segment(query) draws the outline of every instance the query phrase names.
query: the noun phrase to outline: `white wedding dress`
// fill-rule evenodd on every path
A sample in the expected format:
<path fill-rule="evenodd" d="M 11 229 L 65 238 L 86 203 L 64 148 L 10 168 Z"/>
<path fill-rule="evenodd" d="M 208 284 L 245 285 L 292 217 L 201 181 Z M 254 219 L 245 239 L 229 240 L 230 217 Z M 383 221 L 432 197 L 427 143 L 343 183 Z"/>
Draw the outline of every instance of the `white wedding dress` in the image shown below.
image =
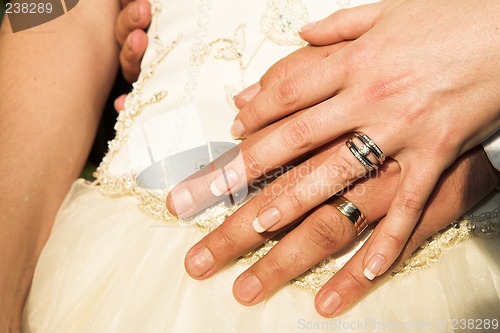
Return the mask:
<path fill-rule="evenodd" d="M 492 331 L 500 318 L 500 269 L 499 210 L 479 217 L 469 217 L 434 236 L 392 276 L 388 278 L 350 310 L 338 318 L 326 319 L 317 314 L 313 306 L 314 294 L 328 278 L 338 271 L 361 243 L 362 238 L 341 256 L 330 258 L 296 279 L 265 301 L 253 307 L 242 306 L 233 299 L 231 287 L 235 278 L 274 245 L 273 239 L 207 281 L 195 281 L 186 274 L 183 264 L 184 256 L 189 248 L 223 221 L 224 217 L 234 209 L 219 205 L 209 209 L 191 221 L 176 221 L 165 209 L 164 200 L 168 189 L 184 175 L 202 167 L 212 156 L 197 156 L 186 170 L 166 170 L 168 158 L 208 143 L 221 149 L 238 143 L 230 138 L 229 129 L 236 112 L 231 97 L 258 79 L 276 61 L 303 44 L 296 32 L 306 22 L 318 19 L 341 8 L 359 4 L 348 0 L 165 0 L 152 2 L 154 17 L 149 33 L 150 43 L 143 61 L 141 74 L 116 125 L 117 135 L 97 172 L 97 182 L 76 181 L 59 212 L 51 236 L 40 257 L 23 317 L 24 331 L 36 333 L 107 332 L 183 333 L 234 332 L 319 332 L 341 330 L 365 332 L 438 332 L 469 331 L 463 320 L 482 320 L 483 331 Z M 498 194 L 489 204 L 498 207 Z"/>

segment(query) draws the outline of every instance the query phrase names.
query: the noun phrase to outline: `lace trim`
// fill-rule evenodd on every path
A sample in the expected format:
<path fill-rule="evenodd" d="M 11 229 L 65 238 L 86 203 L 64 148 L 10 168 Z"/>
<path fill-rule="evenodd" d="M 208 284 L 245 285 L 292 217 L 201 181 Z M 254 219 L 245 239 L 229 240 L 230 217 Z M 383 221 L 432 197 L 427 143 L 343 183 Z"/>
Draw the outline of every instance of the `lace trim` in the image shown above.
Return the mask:
<path fill-rule="evenodd" d="M 240 207 L 228 208 L 222 204 L 210 208 L 191 221 L 180 221 L 165 209 L 166 193 L 158 193 L 137 186 L 135 176 L 131 175 L 117 176 L 109 172 L 110 163 L 126 142 L 134 121 L 148 106 L 159 102 L 166 98 L 169 93 L 165 90 L 143 99 L 143 87 L 150 81 L 159 65 L 175 48 L 182 35 L 165 47 L 158 33 L 158 16 L 162 9 L 162 4 L 157 0 L 150 0 L 152 5 L 154 41 L 157 56 L 141 73 L 126 101 L 124 110 L 119 114 L 115 127 L 116 133 L 115 139 L 109 142 L 109 150 L 94 175 L 97 179 L 94 183 L 104 194 L 112 196 L 128 195 L 137 198 L 140 209 L 148 215 L 168 223 L 186 223 L 195 225 L 204 232 L 210 232 L 220 225 L 230 215 Z M 244 73 L 265 40 L 269 40 L 278 45 L 302 45 L 296 33 L 297 28 L 307 21 L 307 10 L 300 0 L 270 0 L 261 22 L 261 30 L 266 36 L 253 54 L 244 62 L 245 41 L 244 34 L 245 25 L 238 26 L 232 39 L 219 39 L 203 45 L 211 2 L 206 0 L 200 0 L 198 25 L 200 30 L 198 34 L 190 64 L 192 77 L 186 87 L 186 103 L 193 98 L 196 85 L 197 68 L 202 65 L 205 57 L 211 55 L 216 59 L 239 61 L 242 72 L 242 87 L 244 87 Z M 402 276 L 432 265 L 438 261 L 442 253 L 461 242 L 474 236 L 489 237 L 500 237 L 500 213 L 498 209 L 492 212 L 476 217 L 466 216 L 448 228 L 434 235 L 419 248 L 393 275 Z M 297 288 L 315 293 L 343 266 L 330 256 L 303 274 L 290 282 Z M 259 260 L 279 241 L 279 236 L 266 242 L 249 254 L 236 260 L 238 264 L 249 265 Z M 232 103 L 232 99 L 238 90 L 230 86 L 226 86 L 227 99 L 229 104 L 236 109 Z M 340 7 L 345 7 L 345 0 L 338 0 Z"/>
<path fill-rule="evenodd" d="M 397 269 L 392 274 L 392 276 L 399 277 L 405 276 L 413 272 L 430 267 L 437 263 L 442 254 L 456 246 L 463 241 L 476 237 L 495 238 L 500 238 L 500 209 L 495 209 L 493 211 L 476 216 L 468 215 L 455 222 L 448 227 L 433 235 L 426 241 Z M 327 258 L 316 266 L 291 281 L 292 284 L 302 290 L 308 291 L 316 294 L 325 283 L 344 266 L 336 263 L 335 259 L 331 258 Z"/>
<path fill-rule="evenodd" d="M 269 0 L 261 22 L 261 30 L 265 36 L 251 55 L 245 60 L 246 51 L 245 28 L 244 24 L 237 27 L 232 39 L 222 38 L 207 43 L 203 41 L 207 34 L 212 2 L 208 0 L 201 0 L 198 9 L 198 28 L 189 65 L 189 81 L 185 86 L 186 94 L 183 103 L 187 105 L 194 100 L 194 93 L 197 84 L 196 80 L 200 67 L 208 56 L 213 56 L 216 60 L 239 61 L 242 73 L 242 86 L 239 90 L 230 86 L 226 86 L 227 99 L 230 106 L 236 109 L 232 100 L 236 93 L 244 88 L 244 75 L 258 51 L 266 40 L 277 41 L 279 45 L 287 45 L 296 46 L 304 44 L 297 32 L 299 27 L 307 21 L 308 14 L 307 9 L 300 0 Z M 120 113 L 115 126 L 116 137 L 108 143 L 108 152 L 94 174 L 96 179 L 94 183 L 104 194 L 112 196 L 130 195 L 138 199 L 140 209 L 148 215 L 168 223 L 175 223 L 179 220 L 165 209 L 165 201 L 167 193 L 160 193 L 139 187 L 134 174 L 117 176 L 109 172 L 110 164 L 127 140 L 132 126 L 135 120 L 143 111 L 148 106 L 162 101 L 169 93 L 165 90 L 157 93 L 147 99 L 143 98 L 143 89 L 153 77 L 156 69 L 175 48 L 182 35 L 165 47 L 159 34 L 158 17 L 164 7 L 160 0 L 150 0 L 152 7 L 152 22 L 153 39 L 157 54 L 153 61 L 142 70 L 137 81 L 133 85 L 133 90 L 127 97 L 124 108 Z M 238 207 L 228 208 L 221 204 L 188 222 L 194 224 L 204 231 L 212 230 L 222 223 L 222 219 L 234 212 Z"/>

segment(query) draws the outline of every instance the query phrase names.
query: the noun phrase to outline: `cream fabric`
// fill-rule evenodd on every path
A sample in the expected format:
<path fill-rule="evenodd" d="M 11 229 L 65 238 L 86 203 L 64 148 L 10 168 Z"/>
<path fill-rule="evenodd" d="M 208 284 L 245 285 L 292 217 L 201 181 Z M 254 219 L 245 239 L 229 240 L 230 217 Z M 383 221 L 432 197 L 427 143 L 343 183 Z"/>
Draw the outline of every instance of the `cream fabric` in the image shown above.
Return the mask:
<path fill-rule="evenodd" d="M 50 238 L 40 258 L 24 315 L 24 331 L 33 333 L 106 332 L 188 333 L 209 332 L 326 332 L 340 330 L 359 332 L 453 332 L 453 319 L 500 318 L 500 244 L 498 239 L 478 238 L 463 242 L 443 254 L 438 265 L 399 277 L 389 277 L 347 313 L 335 319 L 324 319 L 314 311 L 312 294 L 287 285 L 266 301 L 252 307 L 244 307 L 234 300 L 231 293 L 232 282 L 246 267 L 234 264 L 207 281 L 195 281 L 186 274 L 183 265 L 185 252 L 205 234 L 191 223 L 167 223 L 155 217 L 151 196 L 158 195 L 161 211 L 162 190 L 147 196 L 131 182 L 153 162 L 207 141 L 233 142 L 228 131 L 235 113 L 229 96 L 257 80 L 271 64 L 298 47 L 294 31 L 305 22 L 315 20 L 342 7 L 355 4 L 348 1 L 242 0 L 202 0 L 174 1 L 153 1 L 156 15 L 150 33 L 150 44 L 143 63 L 143 72 L 118 125 L 118 136 L 100 170 L 100 183 L 92 185 L 79 181 L 75 183 L 58 215 Z M 158 55 L 172 44 L 163 61 L 158 61 Z M 498 196 L 491 200 L 498 208 Z M 234 49 L 242 53 L 234 58 Z"/>

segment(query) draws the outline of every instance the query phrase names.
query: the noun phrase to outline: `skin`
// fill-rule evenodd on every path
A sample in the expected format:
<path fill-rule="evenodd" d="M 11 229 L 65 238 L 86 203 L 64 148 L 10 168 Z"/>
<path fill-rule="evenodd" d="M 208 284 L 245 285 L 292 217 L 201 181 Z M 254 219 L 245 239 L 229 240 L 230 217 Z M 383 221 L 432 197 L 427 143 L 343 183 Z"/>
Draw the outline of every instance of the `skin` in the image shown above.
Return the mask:
<path fill-rule="evenodd" d="M 418 20 L 436 21 L 434 17 L 424 17 L 429 5 L 424 0 L 417 5 L 403 1 L 392 1 L 338 12 L 325 20 L 302 29 L 302 36 L 313 45 L 300 50 L 274 65 L 260 81 L 240 94 L 235 101 L 241 110 L 236 119 L 244 123 L 246 140 L 240 145 L 244 163 L 230 165 L 241 180 L 230 189 L 235 190 L 258 178 L 267 170 L 281 165 L 302 163 L 302 172 L 282 176 L 232 216 L 220 227 L 192 248 L 186 256 L 186 271 L 196 279 L 205 279 L 281 230 L 293 228 L 299 221 L 304 221 L 289 233 L 271 252 L 239 277 L 234 284 L 235 298 L 243 304 L 253 305 L 267 297 L 288 281 L 331 253 L 337 252 L 354 238 L 354 230 L 332 205 L 328 198 L 337 191 L 321 191 L 323 196 L 303 195 L 310 186 L 338 190 L 351 183 L 365 191 L 350 191 L 345 195 L 357 205 L 370 222 L 388 215 L 378 225 L 369 240 L 356 255 L 316 296 L 315 307 L 324 317 L 341 314 L 377 283 L 364 278 L 363 272 L 371 258 L 382 253 L 385 262 L 376 274 L 382 276 L 407 257 L 428 237 L 464 213 L 490 191 L 498 180 L 498 174 L 491 166 L 480 148 L 470 149 L 498 128 L 498 97 L 494 93 L 499 75 L 497 58 L 499 42 L 495 42 L 496 19 L 491 8 L 467 16 L 461 12 L 470 9 L 462 2 L 451 11 L 440 2 L 436 16 L 444 12 L 454 14 L 441 20 L 441 25 L 424 24 Z M 366 171 L 345 147 L 343 132 L 366 131 L 392 159 L 385 163 L 378 177 L 356 182 Z M 220 174 L 195 175 L 179 186 L 176 190 L 196 188 L 192 193 L 193 209 L 181 212 L 176 209 L 175 189 L 166 202 L 169 210 L 181 216 L 188 216 L 217 200 L 208 187 Z M 286 212 L 285 218 L 265 233 L 257 233 L 252 229 L 253 220 L 271 207 Z M 465 53 L 472 61 L 434 54 L 435 50 L 463 55 L 459 52 L 469 39 L 477 40 L 479 30 L 483 37 Z M 463 18 L 462 27 L 481 21 L 482 25 L 468 35 L 455 27 L 457 20 Z M 413 144 L 410 139 L 423 131 L 425 127 L 430 134 L 422 141 Z M 333 170 L 319 179 L 313 170 Z M 323 128 L 325 132 L 315 136 L 308 128 Z M 429 64 L 425 56 L 443 60 Z M 448 73 L 447 77 L 436 79 L 436 72 Z M 462 110 L 475 110 L 476 119 L 470 119 L 470 113 Z M 296 258 L 300 264 L 290 265 L 287 259 Z M 401 72 L 394 71 L 394 63 L 401 64 Z M 393 37 L 391 31 L 405 31 Z M 461 134 L 463 142 L 455 138 L 457 132 Z M 481 178 L 472 180 L 472 171 Z M 397 116 L 387 116 L 387 112 L 397 112 Z M 455 32 L 445 36 L 442 30 Z M 437 37 L 431 40 L 423 38 L 430 35 Z M 308 159 L 296 158 L 305 154 Z"/>
<path fill-rule="evenodd" d="M 151 22 L 151 4 L 146 0 L 120 0 L 121 9 L 115 27 L 115 37 L 120 46 L 120 64 L 124 78 L 131 84 L 136 81 L 140 72 L 140 64 L 147 47 L 148 41 L 147 35 L 145 29 L 148 28 Z M 117 112 L 121 111 L 124 107 L 126 96 L 125 94 L 117 98 L 114 103 L 114 107 Z"/>
<path fill-rule="evenodd" d="M 267 86 L 265 82 L 242 93 L 238 101 L 241 111 L 236 118 L 233 133 L 240 137 L 251 134 L 270 123 L 304 108 L 311 108 L 273 133 L 265 140 L 276 153 L 267 159 L 251 148 L 247 154 L 261 165 L 275 165 L 280 151 L 280 158 L 291 158 L 332 140 L 346 132 L 366 132 L 401 167 L 401 175 L 396 193 L 382 225 L 380 235 L 375 235 L 363 260 L 363 267 L 380 276 L 393 264 L 418 222 L 427 201 L 442 173 L 462 154 L 485 139 L 500 127 L 500 98 L 497 93 L 500 82 L 500 72 L 499 3 L 479 0 L 472 11 L 468 1 L 447 2 L 409 1 L 396 0 L 339 12 L 324 20 L 303 28 L 302 37 L 314 45 L 327 45 L 349 39 L 357 38 L 348 46 L 303 71 L 290 76 L 271 86 Z M 344 172 L 357 170 L 359 164 L 345 149 L 323 165 L 338 172 L 326 180 L 312 177 L 299 185 L 294 193 L 280 196 L 264 207 L 258 215 L 271 208 L 281 210 L 281 221 L 271 229 L 282 227 L 327 198 L 323 195 L 305 197 L 303 189 L 315 184 L 321 185 L 341 186 L 354 180 L 360 173 Z"/>
<path fill-rule="evenodd" d="M 287 174 L 264 189 L 263 193 L 242 207 L 230 217 L 217 229 L 208 235 L 191 249 L 186 256 L 185 265 L 187 272 L 195 279 L 207 279 L 232 262 L 239 256 L 243 255 L 280 231 L 292 229 L 269 253 L 237 278 L 233 286 L 233 292 L 236 300 L 245 305 L 255 305 L 271 295 L 293 278 L 328 256 L 341 250 L 355 238 L 356 234 L 350 222 L 337 211 L 329 200 L 315 208 L 304 218 L 300 218 L 301 223 L 286 227 L 276 232 L 256 233 L 253 229 L 251 216 L 272 199 L 279 189 L 291 186 L 304 176 L 292 173 Z M 443 175 L 431 197 L 418 224 L 395 263 L 399 264 L 411 254 L 424 240 L 456 219 L 474 205 L 480 198 L 488 193 L 499 180 L 497 173 L 492 167 L 480 148 L 467 153 L 448 170 Z M 374 237 L 381 232 L 381 223 L 379 223 L 370 239 L 361 249 L 318 293 L 315 300 L 315 307 L 320 314 L 327 317 L 336 316 L 345 311 L 376 285 L 378 280 L 371 281 L 365 278 L 361 266 L 363 258 Z M 401 170 L 395 161 L 388 161 L 377 177 L 358 183 L 344 195 L 355 204 L 364 214 L 369 222 L 373 222 L 386 214 L 397 187 Z M 314 169 L 312 165 L 316 165 L 332 151 L 326 151 L 306 161 L 299 168 Z M 334 304 L 330 303 L 333 296 L 337 298 Z M 448 207 L 445 211 L 441 207 Z M 471 174 L 477 175 L 474 179 Z"/>
<path fill-rule="evenodd" d="M 116 22 L 115 32 L 116 38 L 121 48 L 120 55 L 120 63 L 122 67 L 122 71 L 126 80 L 131 83 L 137 80 L 140 70 L 140 63 L 145 52 L 148 42 L 147 36 L 145 30 L 149 25 L 151 21 L 151 4 L 146 0 L 120 0 L 122 9 Z"/>
<path fill-rule="evenodd" d="M 81 172 L 91 146 L 103 107 L 117 70 L 119 49 L 115 48 L 113 19 L 118 14 L 119 6 L 116 1 L 89 0 L 81 2 L 69 13 L 53 21 L 29 30 L 13 34 L 8 19 L 4 18 L 0 35 L 0 123 L 0 169 L 3 173 L 0 187 L 0 264 L 2 270 L 0 276 L 0 332 L 20 332 L 22 310 L 28 293 L 38 256 L 49 235 L 57 210 L 73 182 Z M 93 69 L 81 71 L 82 67 Z"/>

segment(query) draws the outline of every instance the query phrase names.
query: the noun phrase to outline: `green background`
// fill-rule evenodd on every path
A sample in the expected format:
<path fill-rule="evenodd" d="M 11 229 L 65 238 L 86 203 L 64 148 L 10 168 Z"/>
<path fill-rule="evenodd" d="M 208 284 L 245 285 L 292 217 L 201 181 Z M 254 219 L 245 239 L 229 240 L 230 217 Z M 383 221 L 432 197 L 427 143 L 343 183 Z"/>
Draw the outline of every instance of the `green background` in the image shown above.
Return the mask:
<path fill-rule="evenodd" d="M 0 24 L 1 24 L 5 10 L 5 5 L 3 0 L 0 0 Z"/>

